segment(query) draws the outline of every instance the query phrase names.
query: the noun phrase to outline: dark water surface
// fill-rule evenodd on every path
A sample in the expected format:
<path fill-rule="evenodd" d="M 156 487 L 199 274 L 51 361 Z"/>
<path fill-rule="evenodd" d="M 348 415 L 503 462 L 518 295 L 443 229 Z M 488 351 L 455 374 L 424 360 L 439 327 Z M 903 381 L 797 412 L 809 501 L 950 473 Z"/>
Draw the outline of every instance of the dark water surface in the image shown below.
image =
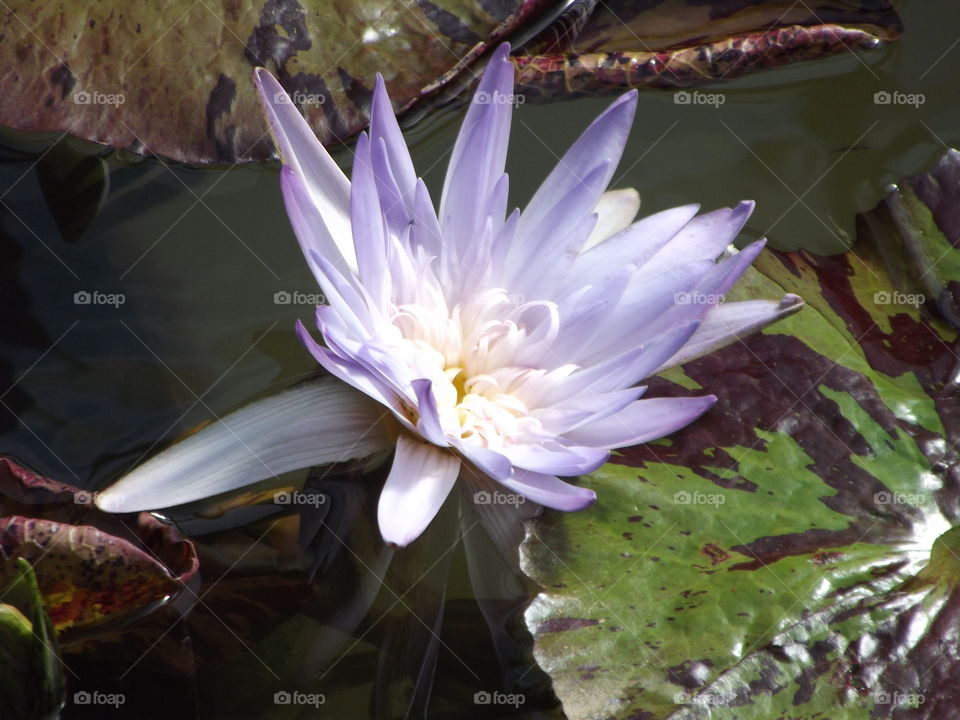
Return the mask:
<path fill-rule="evenodd" d="M 4 134 L 0 156 L 0 264 L 3 321 L 0 329 L 0 451 L 47 475 L 82 487 L 99 488 L 180 433 L 312 373 L 315 364 L 293 335 L 294 320 L 312 321 L 310 305 L 276 303 L 277 293 L 317 293 L 282 209 L 276 167 L 240 166 L 218 171 L 197 170 L 148 159 L 96 154 L 78 141 Z M 270 515 L 231 529 L 194 521 L 185 528 L 200 534 L 205 599 L 186 622 L 170 608 L 135 630 L 65 647 L 70 688 L 124 693 L 128 701 L 117 711 L 67 706 L 63 717 L 335 718 L 404 716 L 402 699 L 412 697 L 418 715 L 431 685 L 421 671 L 436 662 L 431 717 L 560 717 L 544 676 L 532 666 L 521 623 L 525 589 L 481 534 L 465 547 L 454 543 L 458 509 L 450 504 L 423 542 L 388 558 L 370 522 L 381 475 L 318 479 L 330 516 Z M 694 200 L 709 209 L 752 197 L 759 205 L 744 235 L 769 237 L 774 246 L 836 253 L 852 240 L 855 213 L 874 207 L 889 183 L 929 168 L 946 146 L 960 146 L 958 30 L 952 3 L 913 1 L 902 8 L 907 34 L 885 50 L 773 71 L 698 92 L 720 94 L 714 105 L 679 104 L 672 92 L 642 92 L 637 122 L 614 185 L 639 189 L 645 214 Z M 508 167 L 514 203 L 524 203 L 558 157 L 609 99 L 591 99 L 543 106 L 523 105 L 516 112 Z M 418 170 L 437 194 L 462 113 L 454 111 L 429 119 L 408 133 Z M 475 705 L 474 693 L 512 688 L 526 696 L 520 708 Z M 274 692 L 324 693 L 320 707 L 277 705 Z M 877 104 L 876 93 L 922 95 L 920 106 Z M 299 557 L 300 526 L 322 527 Z M 115 296 L 113 304 L 81 304 L 85 292 Z M 336 158 L 349 166 L 349 149 Z"/>

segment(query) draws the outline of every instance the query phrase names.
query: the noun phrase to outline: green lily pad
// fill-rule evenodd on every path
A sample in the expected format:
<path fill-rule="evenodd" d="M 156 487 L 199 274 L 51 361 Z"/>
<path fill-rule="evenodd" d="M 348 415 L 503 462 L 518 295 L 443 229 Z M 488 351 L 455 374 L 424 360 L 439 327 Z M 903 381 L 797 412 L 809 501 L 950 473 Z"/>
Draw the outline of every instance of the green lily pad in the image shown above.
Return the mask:
<path fill-rule="evenodd" d="M 729 299 L 797 293 L 807 301 L 805 310 L 763 332 L 655 380 L 649 395 L 713 392 L 720 401 L 702 420 L 667 439 L 627 451 L 583 482 L 598 491 L 597 505 L 582 514 L 549 513 L 532 525 L 520 553 L 525 571 L 544 588 L 526 612 L 538 662 L 551 676 L 569 718 L 724 718 L 960 718 L 960 516 L 960 475 L 955 448 L 960 430 L 957 339 L 943 295 L 956 280 L 960 241 L 954 220 L 960 186 L 956 153 L 949 153 L 929 176 L 907 180 L 863 220 L 857 246 L 846 254 L 823 258 L 801 253 L 766 253 Z"/>

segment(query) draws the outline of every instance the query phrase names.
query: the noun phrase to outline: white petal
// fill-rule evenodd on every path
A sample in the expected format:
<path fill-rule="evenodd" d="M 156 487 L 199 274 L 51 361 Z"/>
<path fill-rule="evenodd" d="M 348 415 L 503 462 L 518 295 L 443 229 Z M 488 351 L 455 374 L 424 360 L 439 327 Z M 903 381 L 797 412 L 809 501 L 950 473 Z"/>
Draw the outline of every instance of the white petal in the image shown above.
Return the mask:
<path fill-rule="evenodd" d="M 772 323 L 798 311 L 804 303 L 799 296 L 787 293 L 781 301 L 767 300 L 744 301 L 717 305 L 706 314 L 701 324 L 684 346 L 664 365 L 664 369 L 685 363 L 714 351 L 738 339 L 743 338 Z"/>
<path fill-rule="evenodd" d="M 96 495 L 96 504 L 107 512 L 128 512 L 169 507 L 201 499 L 263 480 L 296 469 L 368 456 L 389 446 L 387 427 L 383 420 L 388 414 L 383 407 L 338 380 L 324 378 L 255 402 L 229 414 L 135 468 L 113 485 Z"/>
<path fill-rule="evenodd" d="M 630 226 L 639 211 L 641 202 L 639 194 L 635 189 L 626 188 L 605 192 L 600 198 L 595 208 L 595 212 L 598 216 L 597 223 L 582 249 L 583 252 Z"/>
<path fill-rule="evenodd" d="M 420 536 L 436 515 L 453 486 L 460 471 L 460 459 L 453 453 L 404 435 L 399 435 L 392 468 L 381 493 L 378 506 L 378 522 L 383 539 L 402 548 Z"/>

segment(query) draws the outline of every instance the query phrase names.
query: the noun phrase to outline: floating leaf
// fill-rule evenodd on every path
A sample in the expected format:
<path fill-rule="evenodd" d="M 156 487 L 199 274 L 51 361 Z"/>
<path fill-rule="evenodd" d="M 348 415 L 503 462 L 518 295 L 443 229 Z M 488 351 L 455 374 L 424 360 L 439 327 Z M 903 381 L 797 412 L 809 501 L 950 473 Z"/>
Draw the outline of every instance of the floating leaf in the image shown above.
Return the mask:
<path fill-rule="evenodd" d="M 735 0 L 716 10 L 700 0 L 667 0 L 656 3 L 600 2 L 595 31 L 585 33 L 581 63 L 565 44 L 567 31 L 585 18 L 578 7 L 559 25 L 550 24 L 570 3 L 522 0 L 364 1 L 292 0 L 138 3 L 115 0 L 81 3 L 53 3 L 7 0 L 0 35 L 0 65 L 8 70 L 0 76 L 0 124 L 22 130 L 67 132 L 117 148 L 153 153 L 188 162 L 231 162 L 266 158 L 272 150 L 250 80 L 251 68 L 262 65 L 273 71 L 325 144 L 340 144 L 365 127 L 376 72 L 383 73 L 397 110 L 407 110 L 445 89 L 454 96 L 474 79 L 476 60 L 504 37 L 521 43 L 545 27 L 550 41 L 541 55 L 520 52 L 521 90 L 532 98 L 591 92 L 649 84 L 689 84 L 709 82 L 797 60 L 877 46 L 880 38 L 895 38 L 901 23 L 889 0 L 863 3 L 816 0 L 799 4 L 770 0 Z"/>
<path fill-rule="evenodd" d="M 828 257 L 767 252 L 736 290 L 744 298 L 795 292 L 808 302 L 804 311 L 758 334 L 657 380 L 648 394 L 715 392 L 720 401 L 702 420 L 666 440 L 625 451 L 619 459 L 584 480 L 600 498 L 589 512 L 569 514 L 550 513 L 534 524 L 521 550 L 525 571 L 544 588 L 526 613 L 539 663 L 550 674 L 569 718 L 833 718 L 956 717 L 960 602 L 960 480 L 955 447 L 960 439 L 957 332 L 939 316 L 936 299 L 896 287 L 883 260 L 927 257 L 944 287 L 958 280 L 958 227 L 943 220 L 959 205 L 955 153 L 927 177 L 906 181 L 885 204 L 903 210 L 895 223 L 886 209 L 862 219 L 859 243 L 847 254 Z"/>
<path fill-rule="evenodd" d="M 21 560 L 26 560 L 33 566 L 41 593 L 57 632 L 72 635 L 139 614 L 180 592 L 197 571 L 198 563 L 193 544 L 179 536 L 174 529 L 148 513 L 115 516 L 102 513 L 92 505 L 92 494 L 32 473 L 6 458 L 0 458 L 0 574 L 0 583 L 15 578 Z"/>
<path fill-rule="evenodd" d="M 0 592 L 0 687 L 0 716 L 29 720 L 57 717 L 63 698 L 63 680 L 55 633 L 45 608 L 33 570 L 27 561 L 19 559 L 9 582 Z"/>

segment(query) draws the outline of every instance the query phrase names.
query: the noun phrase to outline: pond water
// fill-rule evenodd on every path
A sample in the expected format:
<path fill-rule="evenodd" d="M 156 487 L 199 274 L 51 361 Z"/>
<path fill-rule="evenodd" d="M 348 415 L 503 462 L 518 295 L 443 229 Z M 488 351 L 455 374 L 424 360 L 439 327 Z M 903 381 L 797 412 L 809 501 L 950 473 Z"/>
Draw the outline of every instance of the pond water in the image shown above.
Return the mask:
<path fill-rule="evenodd" d="M 313 316 L 307 296 L 317 292 L 282 209 L 276 165 L 204 170 L 96 151 L 79 141 L 4 133 L 0 153 L 0 248 L 4 318 L 0 331 L 0 450 L 42 473 L 80 487 L 97 488 L 188 429 L 308 375 L 316 368 L 293 333 L 294 320 Z M 487 547 L 450 548 L 454 519 L 439 523 L 418 551 L 394 556 L 379 596 L 368 598 L 370 571 L 387 564 L 366 524 L 379 475 L 319 479 L 335 501 L 330 518 L 359 507 L 345 534 L 348 548 L 319 533 L 308 556 L 320 564 L 311 586 L 298 568 L 298 517 L 271 515 L 233 529 L 191 519 L 185 529 L 201 534 L 205 600 L 194 615 L 151 644 L 176 617 L 171 610 L 139 634 L 118 634 L 65 648 L 73 685 L 125 692 L 128 705 L 109 717 L 392 717 L 399 697 L 416 684 L 425 653 L 437 653 L 432 717 L 562 717 L 544 676 L 532 666 L 519 614 L 529 591 L 506 565 L 492 561 L 471 568 L 466 555 L 495 556 Z M 946 147 L 960 146 L 960 104 L 956 88 L 960 52 L 947 1 L 904 3 L 905 36 L 877 52 L 835 57 L 699 90 L 718 94 L 714 104 L 680 104 L 670 91 L 642 91 L 636 125 L 613 185 L 640 190 L 644 214 L 696 200 L 709 210 L 752 197 L 759 204 L 743 236 L 767 236 L 777 248 L 838 253 L 852 242 L 855 214 L 874 207 L 891 181 L 929 168 Z M 521 105 L 515 112 L 508 168 L 513 203 L 522 205 L 565 148 L 610 101 L 598 98 L 548 105 Z M 438 191 L 462 113 L 448 110 L 407 132 L 417 170 Z M 477 709 L 472 694 L 497 689 L 519 677 L 525 704 Z M 325 694 L 325 704 L 294 711 L 274 705 L 273 692 L 296 690 Z M 877 104 L 875 94 L 887 91 L 922 96 L 919 106 Z M 326 626 L 334 614 L 353 611 L 356 627 L 335 638 Z M 500 588 L 477 604 L 477 573 Z M 108 304 L 77 304 L 78 292 L 114 296 Z M 492 639 L 483 611 L 503 621 L 504 633 Z M 305 682 L 300 675 L 312 663 L 327 670 Z M 64 717 L 101 717 L 69 706 Z M 335 156 L 349 168 L 349 148 Z M 440 628 L 438 644 L 425 626 Z"/>

